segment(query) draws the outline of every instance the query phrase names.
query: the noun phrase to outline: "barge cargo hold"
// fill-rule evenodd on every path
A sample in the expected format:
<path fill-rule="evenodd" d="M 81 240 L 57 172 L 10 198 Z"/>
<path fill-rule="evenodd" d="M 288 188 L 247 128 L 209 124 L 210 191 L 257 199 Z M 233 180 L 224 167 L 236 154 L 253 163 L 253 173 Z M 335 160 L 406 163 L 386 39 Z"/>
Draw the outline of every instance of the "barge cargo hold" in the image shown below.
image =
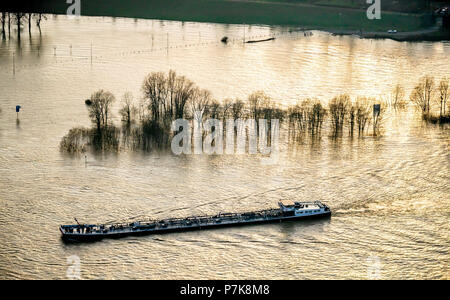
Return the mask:
<path fill-rule="evenodd" d="M 60 230 L 65 241 L 74 242 L 86 242 L 99 240 L 105 238 L 118 238 L 128 236 L 132 236 L 183 231 L 205 229 L 230 226 L 234 226 L 286 221 L 314 218 L 325 217 L 331 216 L 331 211 L 328 206 L 318 201 L 314 202 L 297 202 L 287 205 L 279 202 L 279 208 L 240 213 L 222 213 L 212 216 L 195 216 L 184 218 L 175 218 L 147 221 L 139 221 L 131 223 L 92 225 L 87 224 L 67 225 L 61 225 Z"/>

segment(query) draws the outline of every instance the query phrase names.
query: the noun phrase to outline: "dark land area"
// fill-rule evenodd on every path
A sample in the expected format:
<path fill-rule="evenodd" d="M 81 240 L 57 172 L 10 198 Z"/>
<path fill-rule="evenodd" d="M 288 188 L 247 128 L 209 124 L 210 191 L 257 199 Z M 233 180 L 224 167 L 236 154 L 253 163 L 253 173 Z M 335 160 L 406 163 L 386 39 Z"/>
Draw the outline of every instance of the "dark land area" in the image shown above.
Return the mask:
<path fill-rule="evenodd" d="M 154 0 L 82 0 L 81 5 L 81 16 L 103 16 L 201 22 L 233 24 L 259 24 L 298 27 L 305 29 L 315 29 L 328 31 L 338 34 L 354 34 L 370 38 L 390 38 L 398 40 L 439 40 L 450 39 L 450 31 L 442 28 L 438 23 L 438 19 L 433 12 L 438 7 L 449 5 L 450 1 L 432 1 L 418 0 L 414 1 L 398 0 L 382 0 L 382 18 L 378 20 L 368 20 L 366 12 L 370 5 L 364 0 L 264 0 L 257 1 L 245 0 L 172 0 L 168 1 Z M 2 11 L 15 11 L 54 14 L 66 14 L 69 4 L 61 0 L 27 0 L 23 1 L 1 1 Z M 388 33 L 387 30 L 397 30 L 396 34 Z"/>

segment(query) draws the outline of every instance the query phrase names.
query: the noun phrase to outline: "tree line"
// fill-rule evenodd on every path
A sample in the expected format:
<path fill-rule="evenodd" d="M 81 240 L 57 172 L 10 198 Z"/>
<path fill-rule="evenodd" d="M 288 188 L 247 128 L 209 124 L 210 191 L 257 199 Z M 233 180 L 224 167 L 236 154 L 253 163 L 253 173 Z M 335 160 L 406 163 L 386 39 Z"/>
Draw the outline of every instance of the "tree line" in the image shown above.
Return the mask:
<path fill-rule="evenodd" d="M 449 79 L 444 77 L 437 84 L 433 76 L 426 76 L 421 78 L 413 90 L 410 96 L 410 99 L 421 112 L 424 119 L 431 122 L 438 122 L 443 123 L 450 122 L 450 115 L 447 110 L 447 107 L 450 94 L 449 85 Z M 435 116 L 433 113 L 433 105 L 437 105 L 439 108 L 439 116 Z"/>
<path fill-rule="evenodd" d="M 21 33 L 22 25 L 27 24 L 29 33 L 31 36 L 32 29 L 32 25 L 34 22 L 40 33 L 41 31 L 41 21 L 47 19 L 46 15 L 41 13 L 33 13 L 11 12 L 0 12 L 1 36 L 4 41 L 8 35 L 9 39 L 11 36 L 11 28 L 16 26 L 18 41 L 21 37 Z"/>
<path fill-rule="evenodd" d="M 262 91 L 257 91 L 248 96 L 247 100 L 237 99 L 226 99 L 219 101 L 207 90 L 201 88 L 184 76 L 181 76 L 171 69 L 168 73 L 154 72 L 147 75 L 144 79 L 141 87 L 142 97 L 139 101 L 128 91 L 121 97 L 119 113 L 122 123 L 119 128 L 111 121 L 113 104 L 117 101 L 115 97 L 110 91 L 100 90 L 94 92 L 86 102 L 89 115 L 93 128 L 74 128 L 61 141 L 61 150 L 72 153 L 86 151 L 89 146 L 97 150 L 118 150 L 121 144 L 130 148 L 148 151 L 169 146 L 171 139 L 176 132 L 172 132 L 171 125 L 174 120 L 184 118 L 199 124 L 208 119 L 219 119 L 225 124 L 227 119 L 255 119 L 258 127 L 258 119 L 268 119 L 268 130 L 272 129 L 270 120 L 276 119 L 287 125 L 290 140 L 299 140 L 307 135 L 318 138 L 322 135 L 324 124 L 328 123 L 331 137 L 337 137 L 345 135 L 363 137 L 372 129 L 372 135 L 379 135 L 386 103 L 375 109 L 374 105 L 380 102 L 373 98 L 361 97 L 353 99 L 347 94 L 338 95 L 330 100 L 327 106 L 317 99 L 306 99 L 283 109 L 270 97 Z M 424 77 L 410 95 L 410 101 L 429 114 L 433 97 L 437 94 L 441 104 L 441 115 L 445 115 L 448 96 L 448 80 L 443 79 L 437 88 L 429 77 Z M 393 90 L 390 105 L 397 108 L 406 106 L 404 89 L 398 85 Z"/>

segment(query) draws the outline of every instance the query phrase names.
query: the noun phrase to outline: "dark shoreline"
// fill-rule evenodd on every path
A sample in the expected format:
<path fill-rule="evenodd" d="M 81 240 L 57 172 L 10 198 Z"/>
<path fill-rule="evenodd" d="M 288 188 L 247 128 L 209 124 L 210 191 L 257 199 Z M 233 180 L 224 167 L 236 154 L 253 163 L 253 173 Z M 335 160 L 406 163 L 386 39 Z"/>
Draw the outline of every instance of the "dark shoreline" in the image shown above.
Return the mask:
<path fill-rule="evenodd" d="M 382 20 L 368 20 L 364 10 L 324 6 L 312 6 L 292 5 L 292 3 L 245 1 L 206 0 L 170 0 L 170 2 L 158 0 L 131 0 L 127 1 L 113 0 L 82 0 L 81 5 L 81 16 L 118 17 L 175 21 L 229 24 L 244 24 L 293 27 L 309 30 L 319 30 L 329 32 L 335 35 L 357 35 L 362 38 L 379 39 L 390 39 L 398 41 L 437 41 L 450 40 L 450 31 L 443 31 L 432 27 L 434 22 L 431 16 L 426 14 L 409 14 L 393 12 L 384 12 Z M 70 4 L 60 0 L 35 0 L 13 1 L 7 0 L 0 3 L 1 10 L 65 15 Z M 388 29 L 395 29 L 399 32 L 395 34 L 387 33 Z"/>
<path fill-rule="evenodd" d="M 389 39 L 400 42 L 429 42 L 450 41 L 450 31 L 446 31 L 435 28 L 431 28 L 428 30 L 413 32 L 400 32 L 396 33 L 378 32 L 366 32 L 350 31 L 328 30 L 323 30 L 331 33 L 336 36 L 344 36 L 355 35 L 361 38 L 366 39 Z"/>

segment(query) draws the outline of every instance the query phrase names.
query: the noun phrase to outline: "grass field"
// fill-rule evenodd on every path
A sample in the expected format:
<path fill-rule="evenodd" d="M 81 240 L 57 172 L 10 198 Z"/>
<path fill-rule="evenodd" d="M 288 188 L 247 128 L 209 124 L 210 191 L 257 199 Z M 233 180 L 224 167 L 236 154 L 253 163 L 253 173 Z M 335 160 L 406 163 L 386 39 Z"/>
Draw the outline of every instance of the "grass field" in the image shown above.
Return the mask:
<path fill-rule="evenodd" d="M 109 16 L 156 19 L 236 24 L 257 24 L 298 26 L 310 29 L 339 30 L 385 31 L 394 28 L 400 31 L 413 31 L 423 29 L 431 24 L 429 18 L 423 15 L 388 12 L 383 12 L 381 20 L 369 20 L 366 15 L 366 11 L 344 8 L 324 6 L 298 5 L 298 2 L 310 2 L 306 0 L 297 0 L 292 3 L 283 3 L 278 0 L 253 1 L 219 0 L 130 0 L 126 1 L 118 0 L 83 0 L 81 6 L 81 14 L 93 16 Z M 36 0 L 33 10 L 54 13 L 64 14 L 69 5 L 60 0 Z M 327 2 L 332 0 L 321 0 Z"/>

